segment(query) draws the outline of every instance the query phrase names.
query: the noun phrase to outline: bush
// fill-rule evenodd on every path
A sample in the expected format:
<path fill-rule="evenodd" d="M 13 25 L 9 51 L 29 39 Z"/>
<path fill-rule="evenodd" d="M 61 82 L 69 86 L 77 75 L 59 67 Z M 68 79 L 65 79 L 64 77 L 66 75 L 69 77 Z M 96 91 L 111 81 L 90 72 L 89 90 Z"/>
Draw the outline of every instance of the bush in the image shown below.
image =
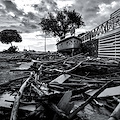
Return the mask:
<path fill-rule="evenodd" d="M 18 52 L 18 47 L 16 46 L 12 46 L 7 49 L 9 50 L 5 50 L 2 52 L 7 53 L 14 53 Z"/>
<path fill-rule="evenodd" d="M 98 40 L 93 40 L 95 41 L 89 41 L 85 43 L 82 43 L 81 46 L 81 52 L 90 56 L 92 56 L 97 57 L 98 51 Z"/>

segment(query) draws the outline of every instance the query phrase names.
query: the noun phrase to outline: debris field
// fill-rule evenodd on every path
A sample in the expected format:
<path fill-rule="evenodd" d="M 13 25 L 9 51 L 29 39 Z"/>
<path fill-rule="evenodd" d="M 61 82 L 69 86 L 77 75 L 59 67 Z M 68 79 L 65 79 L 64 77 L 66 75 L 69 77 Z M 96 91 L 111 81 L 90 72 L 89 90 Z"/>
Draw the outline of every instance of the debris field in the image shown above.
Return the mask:
<path fill-rule="evenodd" d="M 4 82 L 0 83 L 0 119 L 3 120 L 34 120 L 32 119 L 39 120 L 119 120 L 120 118 L 120 60 L 118 59 L 98 58 L 88 57 L 84 55 L 80 54 L 70 57 L 61 55 L 57 53 L 53 54 L 52 53 L 46 54 L 42 55 L 37 55 L 37 57 L 32 57 L 28 55 L 25 59 L 26 61 L 22 62 L 18 61 L 19 63 L 17 67 L 9 71 L 12 73 L 19 72 L 23 72 L 24 74 L 11 80 Z M 10 61 L 19 60 L 14 58 Z"/>

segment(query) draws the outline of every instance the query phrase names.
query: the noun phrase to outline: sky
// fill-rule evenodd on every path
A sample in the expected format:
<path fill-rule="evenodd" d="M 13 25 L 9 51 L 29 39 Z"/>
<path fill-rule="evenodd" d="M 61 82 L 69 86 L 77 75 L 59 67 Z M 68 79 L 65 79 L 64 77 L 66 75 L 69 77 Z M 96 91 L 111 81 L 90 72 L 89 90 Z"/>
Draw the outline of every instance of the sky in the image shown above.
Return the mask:
<path fill-rule="evenodd" d="M 13 43 L 13 45 L 18 46 L 20 51 L 24 50 L 23 49 L 39 51 L 45 51 L 45 36 L 41 29 L 39 24 L 41 19 L 41 18 L 45 17 L 48 13 L 49 12 L 55 12 L 58 10 L 62 10 L 63 8 L 67 8 L 71 10 L 75 9 L 75 11 L 79 13 L 82 17 L 84 22 L 85 22 L 85 26 L 83 26 L 80 28 L 76 30 L 76 35 L 77 35 L 83 32 L 92 30 L 93 29 L 110 18 L 110 14 L 120 8 L 120 0 L 0 0 L 0 31 L 4 30 L 5 29 L 14 29 L 18 31 L 22 38 L 22 42 L 18 43 Z M 55 51 L 57 50 L 56 45 L 58 38 L 51 37 L 47 36 L 46 39 L 46 50 L 49 51 Z M 8 43 L 8 45 L 0 43 L 0 51 L 5 50 L 3 49 L 7 49 L 11 46 Z"/>

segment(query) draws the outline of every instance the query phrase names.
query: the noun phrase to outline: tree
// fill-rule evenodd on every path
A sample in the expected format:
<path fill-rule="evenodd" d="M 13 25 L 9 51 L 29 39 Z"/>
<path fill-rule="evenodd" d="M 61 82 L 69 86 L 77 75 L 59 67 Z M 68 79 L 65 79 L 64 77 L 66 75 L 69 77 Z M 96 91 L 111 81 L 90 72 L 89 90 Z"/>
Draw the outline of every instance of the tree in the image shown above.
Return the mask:
<path fill-rule="evenodd" d="M 75 29 L 80 28 L 83 24 L 84 26 L 84 22 L 82 20 L 82 16 L 74 10 L 70 11 L 66 9 L 62 10 L 64 11 L 58 11 L 56 15 L 52 13 L 48 13 L 48 15 L 45 19 L 45 17 L 41 19 L 40 25 L 43 31 L 44 32 L 48 34 L 51 34 L 51 32 L 53 36 L 58 36 L 59 38 L 63 38 L 65 37 L 67 33 L 71 32 L 72 35 L 75 31 Z"/>
<path fill-rule="evenodd" d="M 12 47 L 12 42 L 21 42 L 22 41 L 22 37 L 18 34 L 17 30 L 13 30 L 9 29 L 10 30 L 7 29 L 0 32 L 0 41 L 4 44 L 9 44 L 10 43 Z"/>

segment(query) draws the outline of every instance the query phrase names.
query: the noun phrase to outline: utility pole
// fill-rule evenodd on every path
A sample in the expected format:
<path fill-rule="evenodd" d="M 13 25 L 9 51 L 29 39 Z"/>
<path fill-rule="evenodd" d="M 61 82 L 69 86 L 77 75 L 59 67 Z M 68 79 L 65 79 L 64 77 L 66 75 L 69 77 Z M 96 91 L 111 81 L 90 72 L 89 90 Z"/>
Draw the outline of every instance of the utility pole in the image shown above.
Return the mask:
<path fill-rule="evenodd" d="M 44 47 L 46 53 L 46 31 L 45 33 L 45 42 Z"/>

